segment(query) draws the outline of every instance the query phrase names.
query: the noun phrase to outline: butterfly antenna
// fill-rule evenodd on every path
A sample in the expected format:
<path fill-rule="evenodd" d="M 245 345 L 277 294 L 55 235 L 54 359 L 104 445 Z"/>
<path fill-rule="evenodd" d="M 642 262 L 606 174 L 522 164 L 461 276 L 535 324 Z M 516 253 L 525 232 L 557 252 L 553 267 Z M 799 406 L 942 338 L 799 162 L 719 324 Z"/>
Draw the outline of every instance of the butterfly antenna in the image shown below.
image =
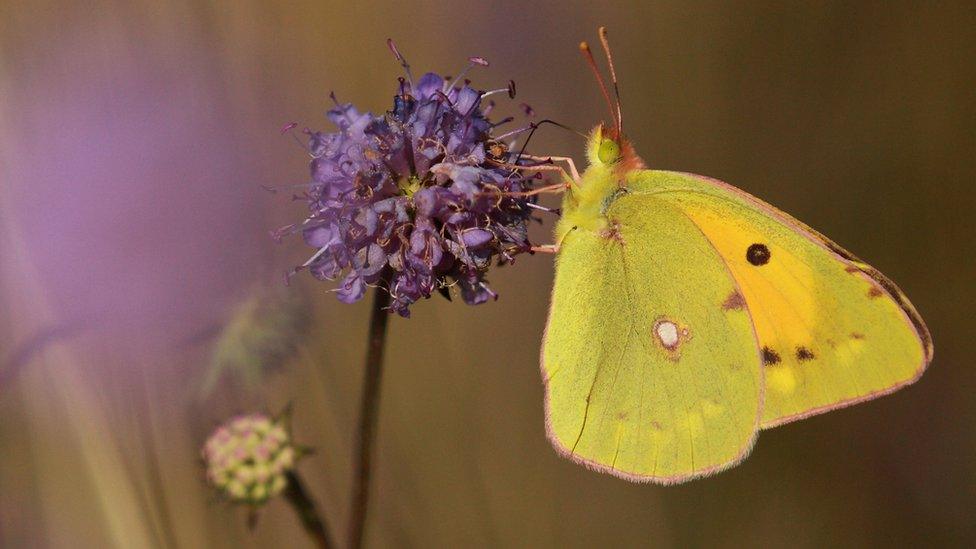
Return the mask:
<path fill-rule="evenodd" d="M 618 84 L 608 39 L 608 35 L 606 27 L 601 26 L 599 29 L 599 37 L 607 59 L 612 83 L 616 101 L 616 113 L 617 131 L 618 139 L 622 134 L 622 114 L 620 97 Z"/>
<path fill-rule="evenodd" d="M 610 112 L 611 118 L 618 128 L 620 125 L 605 82 L 597 66 L 591 50 L 587 42 L 583 41 L 579 46 L 581 52 L 594 75 L 600 87 Z"/>
<path fill-rule="evenodd" d="M 535 123 L 536 126 L 540 126 L 544 124 L 550 124 L 560 128 L 571 132 L 583 138 L 584 140 L 588 138 L 587 134 L 577 129 L 550 119 L 545 119 Z"/>
<path fill-rule="evenodd" d="M 529 125 L 530 131 L 519 152 L 516 157 L 515 164 L 518 164 L 524 154 L 529 142 L 537 129 L 544 124 L 550 124 L 572 132 L 578 135 L 584 139 L 588 139 L 588 136 L 584 133 L 571 127 L 549 119 L 545 119 Z"/>

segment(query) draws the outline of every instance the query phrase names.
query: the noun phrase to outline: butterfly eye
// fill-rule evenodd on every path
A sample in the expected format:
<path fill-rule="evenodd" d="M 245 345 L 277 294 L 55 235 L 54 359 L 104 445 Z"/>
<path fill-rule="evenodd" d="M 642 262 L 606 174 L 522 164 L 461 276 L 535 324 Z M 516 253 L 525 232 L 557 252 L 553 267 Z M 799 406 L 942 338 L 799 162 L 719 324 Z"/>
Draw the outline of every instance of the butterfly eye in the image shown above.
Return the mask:
<path fill-rule="evenodd" d="M 606 164 L 612 163 L 619 159 L 620 155 L 620 147 L 618 143 L 611 139 L 603 139 L 599 146 L 598 157 L 600 161 Z"/>

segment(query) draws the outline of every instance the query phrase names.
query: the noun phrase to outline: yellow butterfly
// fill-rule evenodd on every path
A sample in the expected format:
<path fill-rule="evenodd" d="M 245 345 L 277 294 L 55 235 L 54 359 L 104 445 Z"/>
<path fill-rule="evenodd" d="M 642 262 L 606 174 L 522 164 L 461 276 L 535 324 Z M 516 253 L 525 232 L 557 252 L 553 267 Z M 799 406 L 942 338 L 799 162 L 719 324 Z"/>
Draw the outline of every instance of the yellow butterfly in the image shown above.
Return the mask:
<path fill-rule="evenodd" d="M 548 438 L 560 454 L 596 470 L 637 482 L 675 483 L 715 473 L 739 463 L 750 451 L 759 430 L 885 395 L 918 379 L 932 358 L 933 346 L 925 324 L 903 293 L 885 276 L 801 222 L 733 186 L 699 175 L 646 169 L 622 133 L 619 96 L 612 102 L 586 42 L 580 44 L 609 104 L 614 127 L 597 126 L 587 140 L 589 166 L 580 178 L 569 160 L 561 218 L 555 230 L 556 244 L 538 249 L 558 253 L 551 307 L 541 354 Z M 599 29 L 615 93 L 617 84 L 605 29 Z"/>

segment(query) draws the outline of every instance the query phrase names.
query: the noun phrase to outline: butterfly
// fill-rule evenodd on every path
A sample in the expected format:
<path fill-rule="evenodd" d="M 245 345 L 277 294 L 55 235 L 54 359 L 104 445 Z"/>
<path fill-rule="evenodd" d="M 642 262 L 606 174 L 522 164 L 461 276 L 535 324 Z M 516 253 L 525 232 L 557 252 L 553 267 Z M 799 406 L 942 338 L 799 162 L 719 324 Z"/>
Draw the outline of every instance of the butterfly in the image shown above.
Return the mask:
<path fill-rule="evenodd" d="M 899 288 L 881 273 L 803 223 L 739 189 L 715 179 L 688 173 L 647 169 L 623 134 L 617 82 L 605 28 L 599 30 L 616 98 L 613 102 L 587 43 L 580 46 L 606 98 L 614 125 L 597 125 L 587 142 L 588 167 L 580 177 L 569 159 L 560 218 L 555 229 L 556 244 L 536 249 L 556 253 L 556 272 L 548 321 L 541 351 L 547 435 L 558 453 L 590 468 L 635 482 L 678 483 L 734 467 L 749 454 L 759 431 L 887 394 L 918 380 L 933 357 L 932 339 L 920 315 Z"/>

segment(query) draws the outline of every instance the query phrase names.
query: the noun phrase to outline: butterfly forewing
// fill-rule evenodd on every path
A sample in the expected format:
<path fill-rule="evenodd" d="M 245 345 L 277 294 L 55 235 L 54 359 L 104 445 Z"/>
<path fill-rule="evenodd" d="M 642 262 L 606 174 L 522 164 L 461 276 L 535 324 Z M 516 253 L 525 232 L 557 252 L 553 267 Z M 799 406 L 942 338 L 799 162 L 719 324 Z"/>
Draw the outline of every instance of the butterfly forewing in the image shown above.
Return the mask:
<path fill-rule="evenodd" d="M 886 394 L 918 378 L 931 358 L 931 343 L 923 322 L 901 291 L 877 271 L 796 220 L 736 188 L 703 177 L 672 172 L 642 171 L 633 173 L 629 181 L 632 193 L 654 196 L 680 210 L 702 232 L 731 271 L 752 315 L 763 357 L 766 385 L 763 424 L 764 428 Z"/>

